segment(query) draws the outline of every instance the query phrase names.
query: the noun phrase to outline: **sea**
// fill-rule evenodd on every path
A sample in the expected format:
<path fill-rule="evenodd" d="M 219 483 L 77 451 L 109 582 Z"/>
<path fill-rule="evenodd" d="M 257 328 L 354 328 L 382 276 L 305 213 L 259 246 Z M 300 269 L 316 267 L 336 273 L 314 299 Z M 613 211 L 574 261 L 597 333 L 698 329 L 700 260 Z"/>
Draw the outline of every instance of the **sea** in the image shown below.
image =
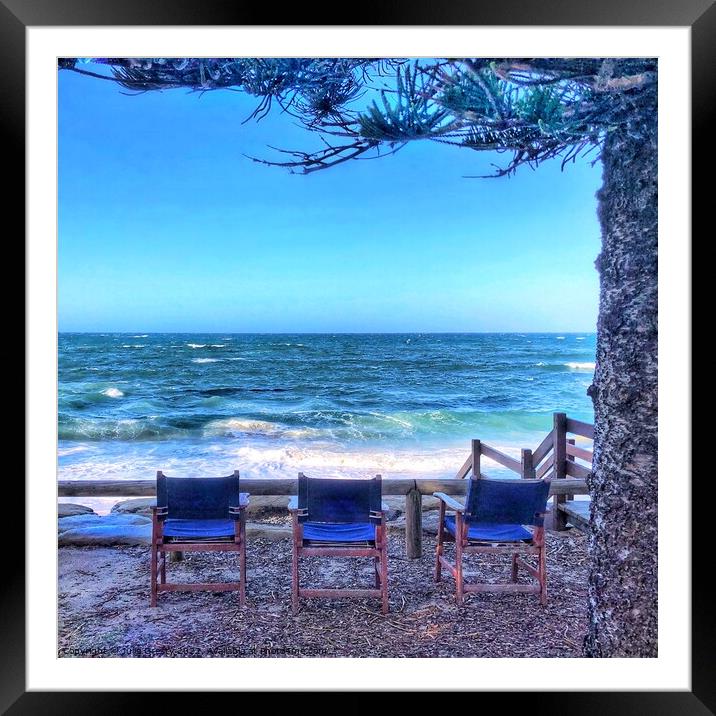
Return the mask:
<path fill-rule="evenodd" d="M 226 333 L 61 333 L 58 337 L 58 474 L 59 480 L 152 479 L 159 469 L 172 476 L 215 476 L 231 474 L 237 468 L 244 477 L 295 477 L 299 471 L 315 476 L 453 477 L 470 453 L 470 440 L 475 437 L 518 458 L 521 447 L 535 448 L 551 428 L 553 411 L 562 411 L 579 420 L 593 422 L 592 400 L 586 394 L 594 372 L 595 334 L 589 333 L 232 334 Z M 504 469 L 485 460 L 484 472 L 503 477 Z"/>

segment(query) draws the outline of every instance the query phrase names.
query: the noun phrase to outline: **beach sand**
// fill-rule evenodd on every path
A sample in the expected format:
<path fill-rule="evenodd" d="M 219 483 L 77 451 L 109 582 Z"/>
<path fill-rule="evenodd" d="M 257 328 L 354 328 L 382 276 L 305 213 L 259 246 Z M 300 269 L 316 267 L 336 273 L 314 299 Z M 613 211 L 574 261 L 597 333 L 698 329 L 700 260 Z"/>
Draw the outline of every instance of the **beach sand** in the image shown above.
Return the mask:
<path fill-rule="evenodd" d="M 433 582 L 434 536 L 424 535 L 422 559 L 409 560 L 404 557 L 404 535 L 397 529 L 391 532 L 389 553 L 390 613 L 383 617 L 378 600 L 302 600 L 300 613 L 293 618 L 290 611 L 290 540 L 250 540 L 247 549 L 248 572 L 246 609 L 238 609 L 238 593 L 162 593 L 157 608 L 149 608 L 149 547 L 63 547 L 59 549 L 58 656 L 63 657 L 558 657 L 579 657 L 586 627 L 587 585 L 586 537 L 576 530 L 548 534 L 548 606 L 540 607 L 537 595 L 471 594 L 460 608 L 454 604 L 454 582 L 448 575 L 439 585 Z M 372 578 L 369 559 L 302 560 L 302 584 L 316 586 L 370 586 Z M 167 563 L 168 581 L 219 581 L 237 578 L 237 557 L 231 554 L 187 554 L 183 563 Z M 509 578 L 509 559 L 471 556 L 466 563 L 466 576 L 488 581 L 502 581 Z"/>

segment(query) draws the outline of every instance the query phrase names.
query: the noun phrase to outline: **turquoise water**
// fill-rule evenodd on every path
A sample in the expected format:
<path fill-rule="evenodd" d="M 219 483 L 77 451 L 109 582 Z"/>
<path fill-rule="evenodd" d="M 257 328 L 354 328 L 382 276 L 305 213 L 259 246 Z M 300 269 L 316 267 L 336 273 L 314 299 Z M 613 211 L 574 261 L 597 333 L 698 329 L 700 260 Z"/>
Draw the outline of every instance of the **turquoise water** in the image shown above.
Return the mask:
<path fill-rule="evenodd" d="M 593 421 L 592 402 L 585 393 L 592 377 L 595 357 L 595 334 L 279 334 L 64 334 L 59 335 L 58 455 L 60 479 L 148 479 L 161 469 L 170 474 L 228 474 L 237 467 L 244 476 L 294 476 L 299 469 L 309 474 L 368 475 L 379 471 L 385 476 L 452 476 L 468 455 L 470 438 L 479 438 L 518 456 L 520 447 L 535 447 L 550 428 L 552 411 L 563 411 L 581 420 Z"/>

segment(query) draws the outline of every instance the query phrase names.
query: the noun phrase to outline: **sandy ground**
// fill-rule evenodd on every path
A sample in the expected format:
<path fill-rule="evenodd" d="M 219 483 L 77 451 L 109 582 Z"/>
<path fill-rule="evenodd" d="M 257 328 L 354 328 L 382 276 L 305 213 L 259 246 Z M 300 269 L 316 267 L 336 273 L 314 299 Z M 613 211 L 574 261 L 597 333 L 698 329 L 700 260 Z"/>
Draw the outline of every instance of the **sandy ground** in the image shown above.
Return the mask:
<path fill-rule="evenodd" d="M 454 581 L 447 575 L 439 585 L 432 580 L 434 538 L 424 537 L 424 556 L 418 560 L 405 559 L 403 537 L 398 531 L 390 535 L 390 614 L 381 615 L 379 600 L 302 600 L 301 612 L 293 618 L 290 612 L 290 541 L 251 540 L 247 550 L 248 573 L 246 609 L 238 609 L 238 593 L 162 593 L 156 610 L 149 607 L 149 549 L 145 547 L 64 547 L 59 550 L 59 657 L 317 657 L 579 657 L 586 624 L 586 538 L 575 530 L 548 534 L 548 606 L 541 607 L 536 595 L 471 594 L 459 609 L 454 603 Z M 302 561 L 303 586 L 373 586 L 370 560 L 308 558 Z M 168 581 L 202 581 L 238 579 L 237 558 L 234 554 L 188 554 L 182 563 L 168 563 Z M 466 576 L 487 581 L 503 581 L 509 577 L 509 559 L 473 555 L 467 562 Z"/>

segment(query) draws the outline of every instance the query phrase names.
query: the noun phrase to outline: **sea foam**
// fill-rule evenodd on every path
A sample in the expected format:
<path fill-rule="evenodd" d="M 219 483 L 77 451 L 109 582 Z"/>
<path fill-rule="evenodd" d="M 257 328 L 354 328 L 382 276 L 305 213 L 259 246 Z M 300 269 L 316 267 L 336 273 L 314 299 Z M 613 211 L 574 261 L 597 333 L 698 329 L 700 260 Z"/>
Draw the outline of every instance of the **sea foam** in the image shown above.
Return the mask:
<path fill-rule="evenodd" d="M 102 394 L 108 397 L 115 398 L 123 397 L 124 393 L 120 390 L 114 387 L 113 387 L 102 390 Z"/>
<path fill-rule="evenodd" d="M 575 370 L 595 370 L 595 362 L 568 362 L 563 365 L 569 368 Z"/>

